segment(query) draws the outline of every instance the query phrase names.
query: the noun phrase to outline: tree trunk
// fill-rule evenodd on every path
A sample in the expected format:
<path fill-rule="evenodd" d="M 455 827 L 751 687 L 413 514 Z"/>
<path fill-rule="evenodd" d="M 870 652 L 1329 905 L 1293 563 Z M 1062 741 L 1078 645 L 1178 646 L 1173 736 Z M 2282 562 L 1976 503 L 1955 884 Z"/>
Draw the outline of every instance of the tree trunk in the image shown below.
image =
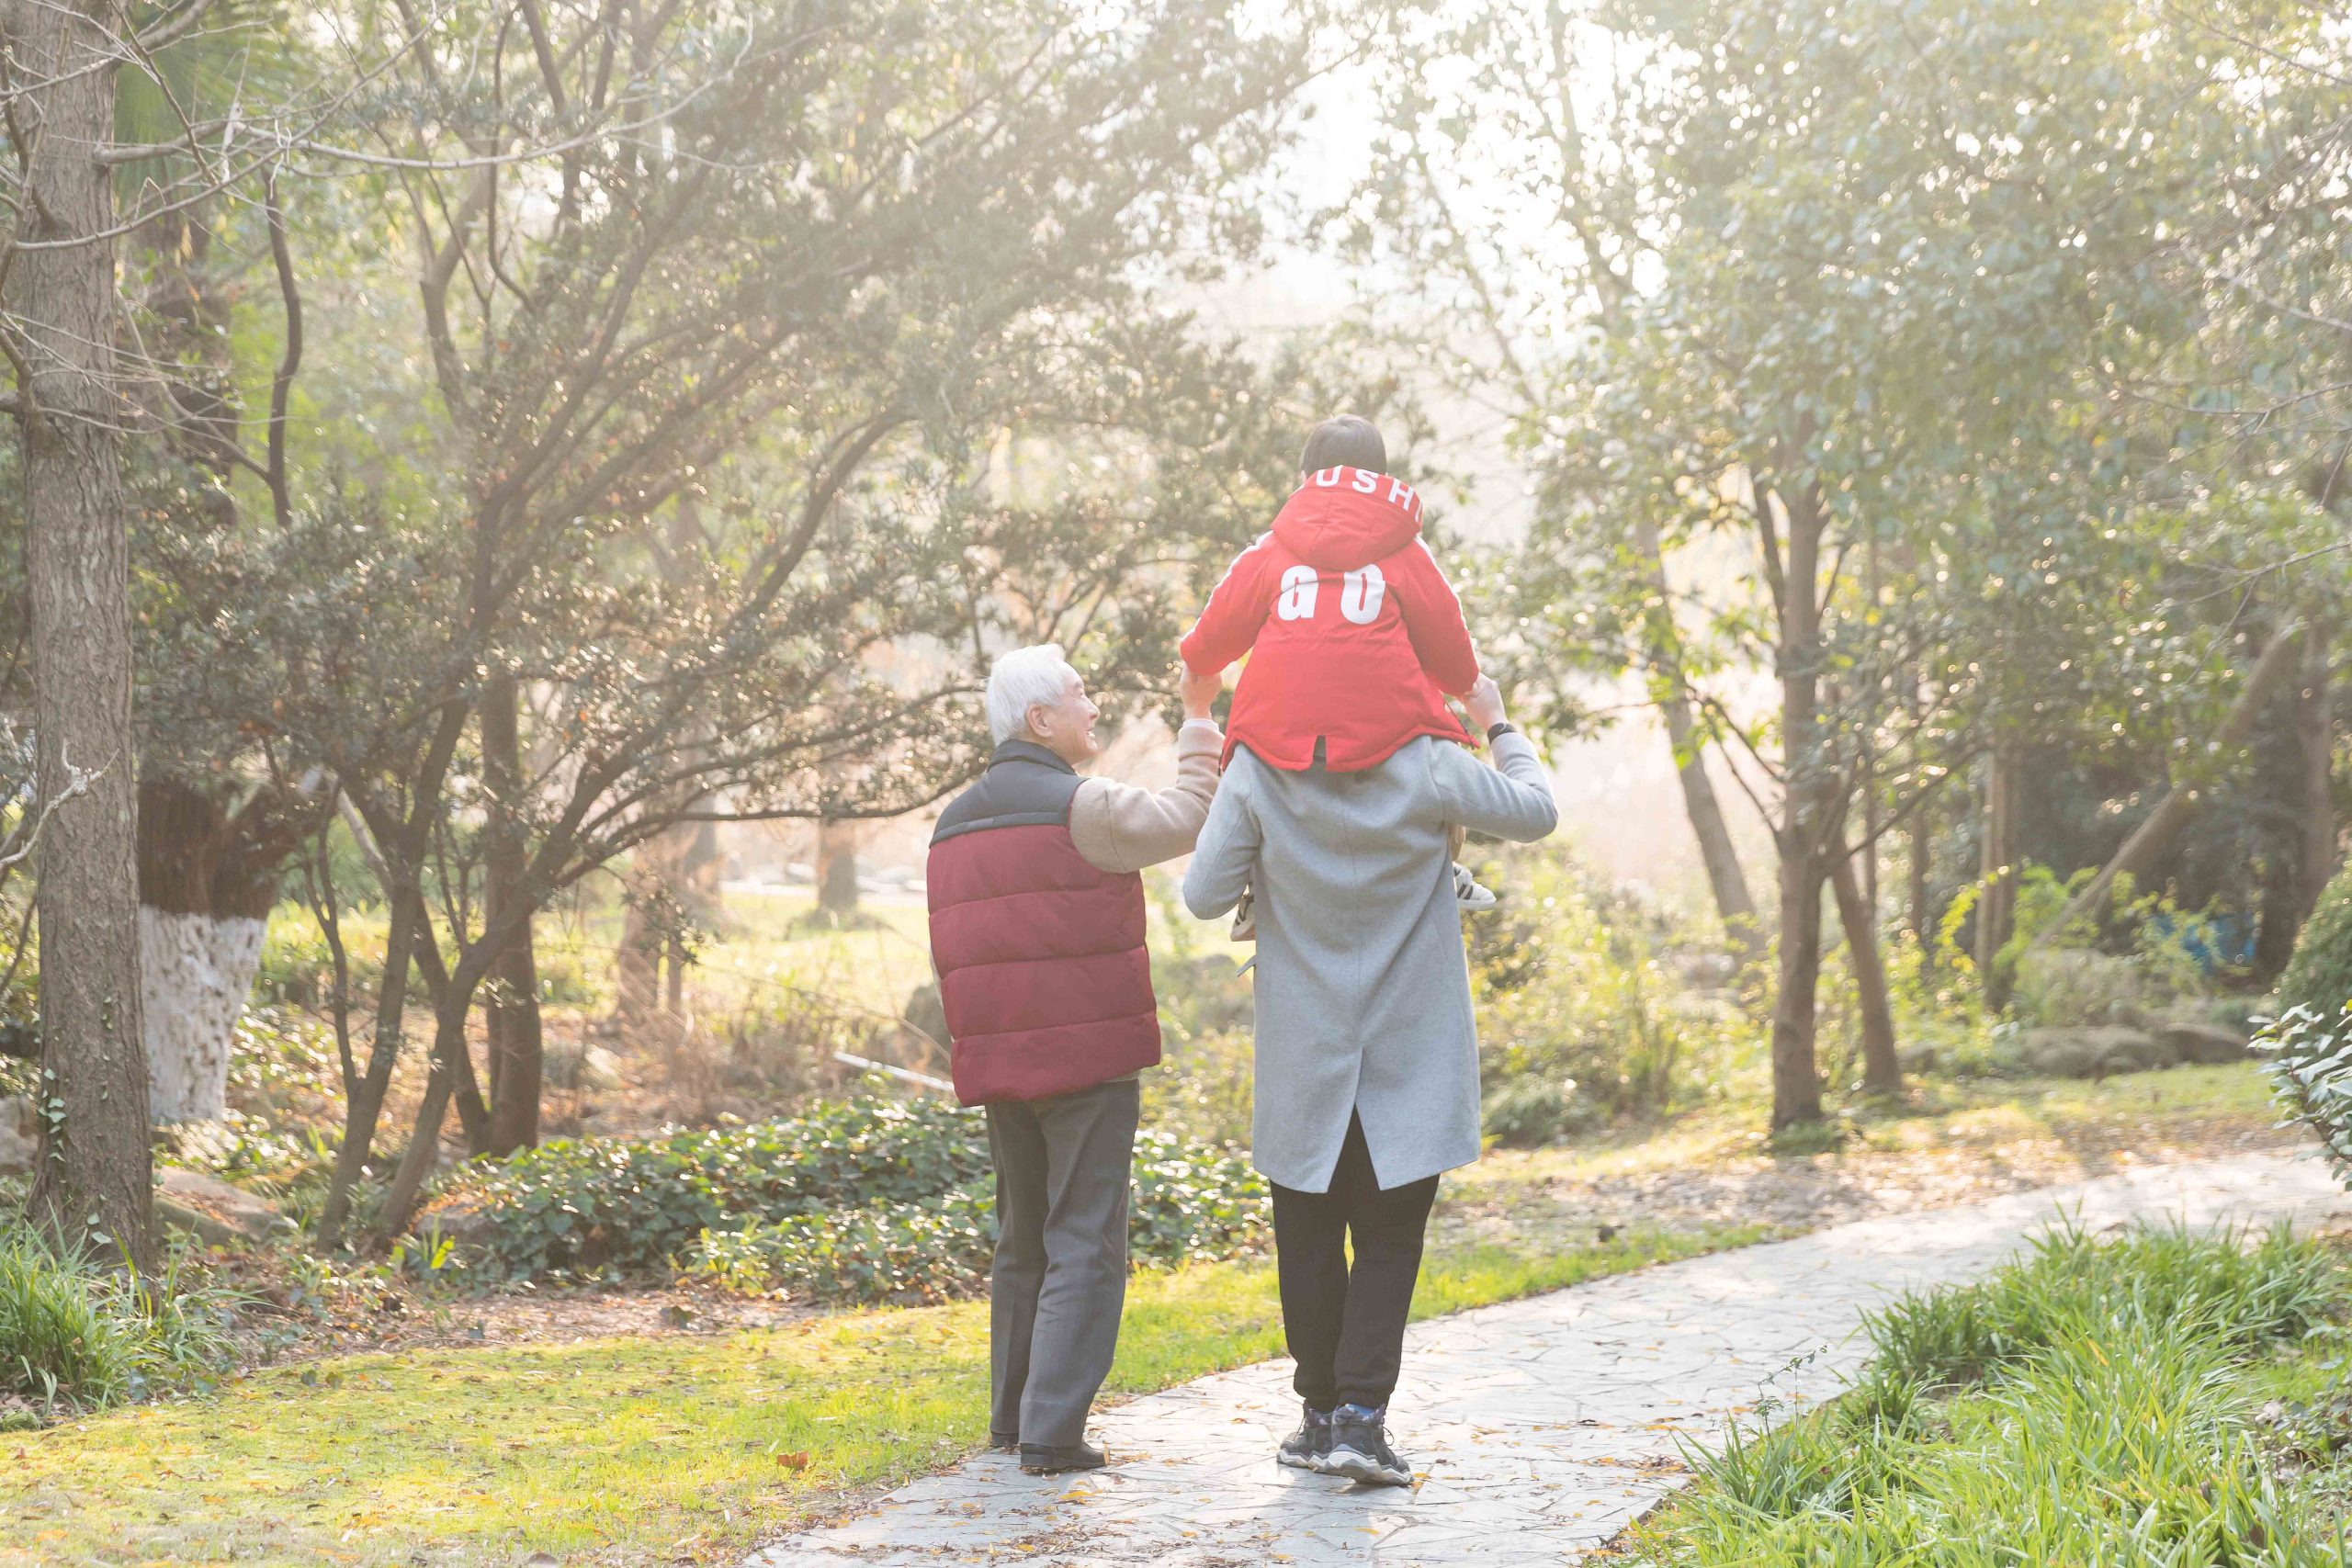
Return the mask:
<path fill-rule="evenodd" d="M 1865 1091 L 1883 1094 L 1900 1093 L 1903 1084 L 1886 978 L 1872 906 L 1859 880 L 1852 857 L 1839 858 L 1829 874 L 1858 988 L 1861 1026 Z"/>
<path fill-rule="evenodd" d="M 1635 538 L 1658 600 L 1658 608 L 1645 627 L 1645 659 L 1669 687 L 1659 705 L 1671 745 L 1687 815 L 1698 844 L 1719 917 L 1734 955 L 1743 970 L 1763 957 L 1763 936 L 1755 908 L 1721 805 L 1704 764 L 1703 747 L 1695 742 L 1696 719 L 1680 679 L 1679 648 L 1673 630 L 1662 552 L 1655 523 L 1645 517 L 1635 523 Z"/>
<path fill-rule="evenodd" d="M 2006 1007 L 2014 976 L 1998 956 L 2014 933 L 2017 875 L 2016 856 L 2017 829 L 2016 812 L 2018 759 L 2014 748 L 1996 741 L 1988 758 L 1980 859 L 1980 890 L 1975 909 L 1974 956 L 1987 1008 L 1997 1012 Z"/>
<path fill-rule="evenodd" d="M 2301 847 L 2299 920 L 2307 919 L 2335 873 L 2337 856 L 2337 828 L 2334 811 L 2332 787 L 2335 733 L 2330 682 L 2332 648 L 2325 625 L 2316 622 L 2305 628 L 2306 646 L 2303 675 L 2297 697 L 2295 722 L 2301 747 Z"/>
<path fill-rule="evenodd" d="M 1929 905 L 1934 827 L 1933 798 L 1922 796 L 1913 807 L 1906 834 L 1907 847 L 1907 923 L 1924 963 L 1933 963 L 1937 923 Z"/>
<path fill-rule="evenodd" d="M 2107 864 L 2069 902 L 2057 919 L 2036 937 L 2035 947 L 2044 945 L 2081 918 L 2103 908 L 2119 876 L 2143 877 L 2203 807 L 2205 787 L 2219 772 L 2233 763 L 2268 697 L 2299 664 L 2301 629 L 2290 625 L 2276 635 L 2259 657 L 2242 691 L 2208 749 L 2204 765 L 2183 774 Z"/>
<path fill-rule="evenodd" d="M 485 968 L 470 956 L 460 961 L 435 1011 L 435 1036 L 429 1058 L 427 1083 L 412 1136 L 388 1190 L 376 1229 L 379 1240 L 389 1243 L 405 1231 L 425 1183 L 437 1163 L 441 1127 L 458 1084 L 458 1062 L 466 1055 L 465 1022 Z"/>
<path fill-rule="evenodd" d="M 42 832 L 38 895 L 43 1066 L 62 1111 L 45 1121 L 34 1201 L 69 1241 L 100 1235 L 143 1270 L 155 1263 L 147 1068 L 141 1033 L 135 851 L 136 804 L 127 526 L 119 435 L 129 408 L 115 384 L 115 245 L 94 242 L 15 254 L 10 351 L 19 355 L 26 565 L 30 589 L 38 785 L 42 808 L 55 808 Z M 113 227 L 112 175 L 95 156 L 111 141 L 119 12 L 91 0 L 15 7 L 10 32 L 17 81 L 28 84 L 17 112 L 39 129 L 21 194 L 30 236 L 50 243 L 101 233 Z M 85 792 L 68 801 L 78 773 Z"/>
<path fill-rule="evenodd" d="M 379 870 L 390 908 L 384 964 L 379 984 L 368 1061 L 354 1092 L 346 1097 L 344 1134 L 319 1224 L 319 1245 L 330 1250 L 340 1244 L 357 1182 L 366 1173 L 371 1156 L 372 1142 L 401 1043 L 408 976 L 413 965 L 417 923 L 424 911 L 413 843 L 394 845 L 381 822 L 372 818 L 366 823 L 384 853 Z M 439 768 L 428 761 L 424 779 L 434 795 L 439 793 L 439 772 L 446 769 L 448 748 L 436 743 Z M 443 740 L 447 740 L 447 715 Z"/>
<path fill-rule="evenodd" d="M 1719 802 L 1706 771 L 1702 749 L 1692 743 L 1695 723 L 1689 702 L 1679 694 L 1659 704 L 1674 751 L 1686 813 L 1697 840 L 1713 898 L 1731 951 L 1743 970 L 1763 957 L 1763 932 Z"/>
<path fill-rule="evenodd" d="M 137 848 L 142 1035 L 150 1072 L 152 1120 L 157 1124 L 215 1120 L 226 1114 L 225 1091 L 234 1027 L 251 993 L 280 869 L 300 837 L 300 822 L 265 795 L 254 795 L 227 807 L 198 786 L 153 772 L 140 780 Z"/>
<path fill-rule="evenodd" d="M 492 965 L 486 1006 L 490 1048 L 491 1104 L 486 1153 L 501 1157 L 537 1143 L 543 1073 L 543 1036 L 532 925 L 526 913 L 503 945 Z M 511 908 L 536 907 L 525 884 L 527 847 L 516 823 L 523 787 L 517 727 L 518 692 L 511 677 L 497 677 L 485 684 L 481 717 L 485 782 L 492 802 L 492 829 L 485 856 L 485 929 L 497 927 Z"/>
<path fill-rule="evenodd" d="M 1816 494 L 1807 491 L 1784 500 L 1788 516 L 1788 549 L 1781 602 L 1777 675 L 1781 688 L 1785 785 L 1779 844 L 1781 927 L 1777 987 L 1772 1021 L 1773 1130 L 1819 1120 L 1822 1114 L 1821 1089 L 1815 1055 L 1816 988 L 1821 951 L 1819 896 L 1836 795 L 1835 781 L 1823 748 L 1818 703 L 1821 655 L 1815 592 L 1825 518 Z"/>
<path fill-rule="evenodd" d="M 2302 916 L 2300 907 L 2301 868 L 2298 859 L 2275 852 L 2261 857 L 2257 869 L 2257 885 L 2260 891 L 2251 963 L 2253 976 L 2267 985 L 2282 974 L 2291 956 Z"/>
<path fill-rule="evenodd" d="M 258 969 L 266 927 L 266 919 L 166 912 L 142 904 L 138 912 L 143 1045 L 150 1077 L 152 1119 L 156 1125 L 216 1121 L 226 1115 L 226 1083 L 235 1030 Z"/>
<path fill-rule="evenodd" d="M 1821 1088 L 1815 1056 L 1816 991 L 1821 956 L 1819 891 L 1822 870 L 1820 857 L 1784 839 L 1781 856 L 1779 960 L 1771 1035 L 1773 1094 L 1771 1126 L 1774 1131 L 1822 1119 Z"/>
<path fill-rule="evenodd" d="M 859 900 L 856 832 L 853 825 L 827 820 L 818 823 L 815 868 L 817 908 L 820 915 L 831 918 L 838 924 L 855 917 Z"/>

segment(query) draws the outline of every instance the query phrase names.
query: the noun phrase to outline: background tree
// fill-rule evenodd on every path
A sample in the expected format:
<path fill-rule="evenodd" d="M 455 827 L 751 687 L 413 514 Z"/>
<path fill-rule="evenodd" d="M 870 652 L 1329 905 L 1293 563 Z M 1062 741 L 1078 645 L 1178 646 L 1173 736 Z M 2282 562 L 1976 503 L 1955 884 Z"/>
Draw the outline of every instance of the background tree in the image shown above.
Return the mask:
<path fill-rule="evenodd" d="M 62 1235 L 116 1248 L 143 1269 L 156 1260 L 138 968 L 128 533 L 119 444 L 129 411 L 116 373 L 113 179 L 98 154 L 110 144 L 121 45 L 112 7 L 81 4 L 11 6 L 0 25 L 1 86 L 14 175 L 8 191 L 12 232 L 0 257 L 1 343 L 16 377 L 11 407 L 20 433 L 40 803 L 62 803 L 46 825 L 39 889 L 44 1101 L 35 1206 Z"/>
<path fill-rule="evenodd" d="M 1171 4 L 1114 16 L 1024 2 L 937 14 L 892 5 L 831 6 L 827 28 L 790 6 L 722 28 L 678 17 L 623 39 L 589 17 L 547 22 L 548 45 L 487 80 L 458 69 L 476 34 L 429 39 L 401 63 L 420 109 L 386 145 L 379 216 L 413 244 L 418 317 L 437 403 L 397 482 L 307 496 L 288 525 L 235 541 L 234 600 L 203 618 L 225 638 L 206 667 L 247 672 L 242 691 L 208 693 L 261 735 L 278 776 L 321 770 L 351 801 L 388 878 L 388 958 L 322 1229 L 341 1234 L 399 1054 L 412 965 L 435 998 L 432 1075 L 383 1221 L 396 1230 L 431 1164 L 442 1116 L 496 1130 L 465 1046 L 465 1021 L 484 982 L 548 897 L 684 820 L 895 814 L 929 801 L 974 765 L 970 732 L 944 720 L 974 685 L 973 660 L 1040 618 L 1072 622 L 1080 646 L 1170 629 L 1181 563 L 1215 519 L 1166 508 L 1200 491 L 1152 477 L 1198 456 L 1154 443 L 1173 389 L 1237 368 L 1152 316 L 1140 268 L 1181 242 L 1204 259 L 1249 243 L 1255 224 L 1215 200 L 1218 185 L 1270 151 L 1280 105 L 1311 67 L 1301 31 L 1245 32 L 1222 6 Z M 1000 504 L 987 494 L 985 453 L 1004 436 L 1062 430 L 1154 482 L 1045 507 Z M 513 175 L 499 149 L 548 141 L 567 112 L 614 121 L 620 82 L 663 109 L 659 136 L 612 135 L 547 156 L 547 186 Z M 494 1096 L 536 1104 L 532 1063 L 510 1051 L 490 1074 Z M 656 568 L 686 499 L 703 520 Z M 929 647 L 939 656 L 878 671 L 883 650 Z M 502 37 L 530 37 L 530 18 L 502 9 Z"/>

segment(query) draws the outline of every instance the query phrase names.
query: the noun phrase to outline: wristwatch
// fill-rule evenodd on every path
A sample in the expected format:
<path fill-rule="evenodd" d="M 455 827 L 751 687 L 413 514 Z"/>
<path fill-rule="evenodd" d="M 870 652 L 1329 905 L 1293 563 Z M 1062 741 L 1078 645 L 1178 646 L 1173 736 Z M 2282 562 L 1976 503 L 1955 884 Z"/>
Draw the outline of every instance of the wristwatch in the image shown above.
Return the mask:
<path fill-rule="evenodd" d="M 1517 727 L 1505 719 L 1487 728 L 1487 738 L 1490 743 L 1506 733 L 1518 733 Z"/>

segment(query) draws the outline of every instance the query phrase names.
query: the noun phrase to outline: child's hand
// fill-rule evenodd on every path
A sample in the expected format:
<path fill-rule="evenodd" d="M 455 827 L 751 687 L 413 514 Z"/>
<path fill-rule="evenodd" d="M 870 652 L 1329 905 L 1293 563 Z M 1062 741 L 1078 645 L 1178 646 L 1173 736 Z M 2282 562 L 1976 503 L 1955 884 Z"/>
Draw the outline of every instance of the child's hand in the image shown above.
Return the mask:
<path fill-rule="evenodd" d="M 1212 718 L 1212 705 L 1222 686 L 1222 672 L 1197 673 L 1187 664 L 1181 666 L 1182 671 L 1180 685 L 1180 694 L 1184 717 L 1188 720 Z"/>
<path fill-rule="evenodd" d="M 1488 675 L 1481 673 L 1464 700 L 1464 710 L 1476 733 L 1482 737 L 1494 725 L 1507 720 L 1502 695 L 1496 682 Z"/>

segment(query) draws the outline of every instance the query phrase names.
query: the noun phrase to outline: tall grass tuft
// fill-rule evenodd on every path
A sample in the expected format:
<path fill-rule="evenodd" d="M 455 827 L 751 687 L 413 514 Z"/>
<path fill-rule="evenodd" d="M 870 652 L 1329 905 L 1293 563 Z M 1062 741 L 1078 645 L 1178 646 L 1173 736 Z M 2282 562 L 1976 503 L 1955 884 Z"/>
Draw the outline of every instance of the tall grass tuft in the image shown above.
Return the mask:
<path fill-rule="evenodd" d="M 1875 1351 L 1873 1377 L 1932 1389 L 1966 1385 L 2063 1338 L 2192 1321 L 2218 1345 L 2237 1353 L 2267 1342 L 2298 1337 L 2341 1309 L 2346 1294 L 2337 1263 L 2325 1248 L 2277 1229 L 2254 1241 L 2246 1232 L 2199 1233 L 2176 1226 L 2141 1228 L 2106 1244 L 2071 1223 L 2036 1240 L 2029 1258 L 1969 1286 L 1905 1295 L 1865 1321 Z"/>
<path fill-rule="evenodd" d="M 228 1363 L 228 1331 L 237 1297 L 203 1282 L 175 1256 L 157 1276 L 145 1277 L 64 1252 L 36 1228 L 12 1218 L 0 1223 L 0 1420 L 6 1420 L 6 1404 L 34 1404 L 44 1416 L 91 1410 L 174 1388 L 203 1383 Z"/>
<path fill-rule="evenodd" d="M 1869 1322 L 1876 1355 L 1860 1387 L 1830 1407 L 1761 1434 L 1734 1432 L 1720 1451 L 1696 1458 L 1699 1484 L 1640 1544 L 1649 1562 L 1702 1567 L 1918 1564 L 1962 1568 L 2074 1563 L 2159 1568 L 2343 1568 L 2347 1559 L 2326 1511 L 2277 1482 L 2252 1420 L 2260 1397 L 2251 1353 L 2307 1336 L 2346 1308 L 2345 1272 L 2325 1247 L 2280 1234 L 2200 1235 L 2178 1228 L 2142 1230 L 2106 1245 L 2070 1227 L 2046 1237 L 2028 1258 L 1976 1284 L 1906 1297 Z"/>

